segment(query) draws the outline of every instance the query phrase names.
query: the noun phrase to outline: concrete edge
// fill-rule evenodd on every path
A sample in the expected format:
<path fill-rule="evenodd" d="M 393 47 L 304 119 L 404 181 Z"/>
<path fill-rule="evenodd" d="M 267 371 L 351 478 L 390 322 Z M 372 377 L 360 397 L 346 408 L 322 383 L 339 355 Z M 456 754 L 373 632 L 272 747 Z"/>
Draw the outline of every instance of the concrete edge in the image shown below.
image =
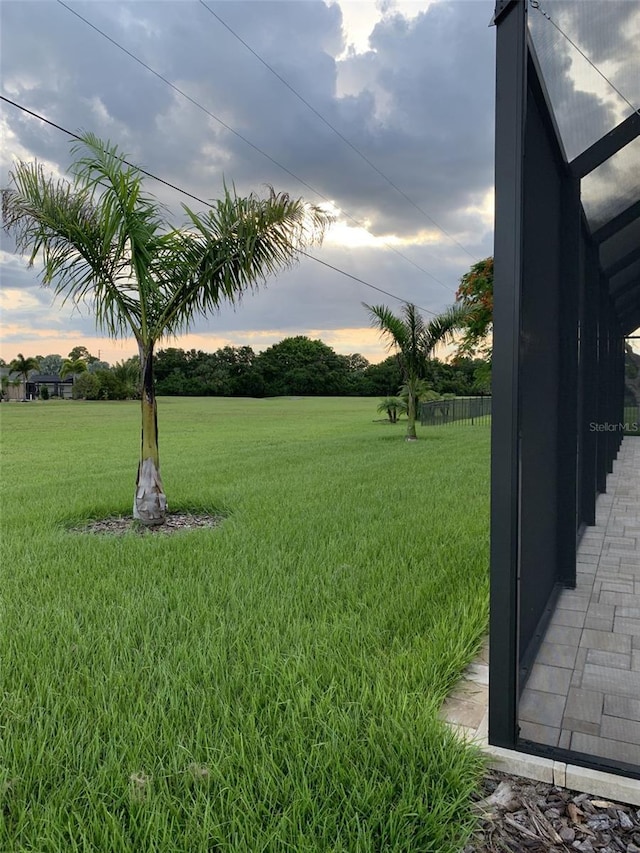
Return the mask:
<path fill-rule="evenodd" d="M 618 802 L 640 806 L 640 780 L 616 775 L 542 757 L 494 746 L 488 743 L 487 734 L 488 712 L 470 742 L 478 746 L 484 754 L 489 768 L 514 775 L 593 795 Z"/>
<path fill-rule="evenodd" d="M 449 721 L 444 717 L 445 722 L 466 742 L 479 748 L 484 754 L 489 768 L 517 776 L 543 782 L 576 791 L 619 802 L 640 806 L 640 780 L 608 773 L 491 745 L 488 741 L 488 709 L 485 705 L 485 712 L 479 727 L 475 729 Z M 463 677 L 462 682 L 467 681 L 478 684 L 487 684 L 489 667 L 484 660 L 476 660 Z"/>

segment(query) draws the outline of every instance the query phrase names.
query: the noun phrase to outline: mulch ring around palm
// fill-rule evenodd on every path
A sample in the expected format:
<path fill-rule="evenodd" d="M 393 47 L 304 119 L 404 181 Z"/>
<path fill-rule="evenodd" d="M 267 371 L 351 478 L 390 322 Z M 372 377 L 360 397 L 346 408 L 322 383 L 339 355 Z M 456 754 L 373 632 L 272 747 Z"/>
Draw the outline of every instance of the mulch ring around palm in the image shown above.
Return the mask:
<path fill-rule="evenodd" d="M 80 525 L 75 525 L 67 529 L 71 532 L 78 533 L 121 536 L 129 533 L 144 536 L 152 535 L 165 536 L 197 529 L 218 527 L 224 520 L 224 516 L 200 513 L 176 512 L 168 512 L 164 524 L 150 527 L 142 524 L 131 516 L 116 516 L 93 520 Z"/>

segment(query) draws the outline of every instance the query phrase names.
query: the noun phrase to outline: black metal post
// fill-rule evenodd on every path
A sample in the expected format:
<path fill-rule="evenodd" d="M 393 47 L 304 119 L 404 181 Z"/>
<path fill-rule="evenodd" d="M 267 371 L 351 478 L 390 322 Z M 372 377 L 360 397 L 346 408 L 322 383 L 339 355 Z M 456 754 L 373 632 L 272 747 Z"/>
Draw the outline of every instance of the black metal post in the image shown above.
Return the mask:
<path fill-rule="evenodd" d="M 597 433 L 595 429 L 598 417 L 598 335 L 597 331 L 598 317 L 598 293 L 599 281 L 597 248 L 583 235 L 584 242 L 580 331 L 580 378 L 582 402 L 579 426 L 582 434 L 580 458 L 580 482 L 581 486 L 580 521 L 588 526 L 596 524 L 597 460 Z"/>
<path fill-rule="evenodd" d="M 494 324 L 492 427 L 491 561 L 490 673 L 489 696 L 489 739 L 492 744 L 513 748 L 517 739 L 518 643 L 519 453 L 519 335 L 522 265 L 523 201 L 522 197 L 527 55 L 526 42 L 526 9 L 523 1 L 509 4 L 499 3 L 496 7 L 497 42 L 495 184 L 496 194 L 495 218 Z"/>
<path fill-rule="evenodd" d="M 578 317 L 581 234 L 580 180 L 567 176 L 563 182 L 562 193 L 561 278 L 559 298 L 559 364 L 557 442 L 558 489 L 557 504 L 557 525 L 558 581 L 568 587 L 576 587 L 576 538 L 578 511 L 577 476 L 578 420 Z"/>

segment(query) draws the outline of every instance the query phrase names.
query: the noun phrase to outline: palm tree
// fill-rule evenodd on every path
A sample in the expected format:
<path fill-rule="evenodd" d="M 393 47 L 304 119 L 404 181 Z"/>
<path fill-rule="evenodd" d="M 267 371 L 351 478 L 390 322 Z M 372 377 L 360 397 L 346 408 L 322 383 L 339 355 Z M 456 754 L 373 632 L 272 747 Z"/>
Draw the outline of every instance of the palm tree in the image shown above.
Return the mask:
<path fill-rule="evenodd" d="M 404 387 L 407 397 L 407 416 L 408 420 L 406 440 L 413 441 L 417 439 L 415 423 L 416 419 L 416 401 L 425 373 L 427 362 L 438 345 L 452 339 L 453 335 L 462 325 L 467 317 L 468 309 L 457 305 L 426 323 L 413 304 L 404 303 L 400 316 L 393 313 L 387 306 L 381 305 L 373 306 L 363 305 L 368 309 L 372 325 L 380 330 L 383 337 L 387 339 L 389 348 L 397 351 L 404 380 Z"/>
<path fill-rule="evenodd" d="M 140 390 L 139 386 L 140 376 L 140 368 L 138 355 L 116 363 L 111 370 L 126 391 L 127 398 L 136 399 L 140 398 Z"/>
<path fill-rule="evenodd" d="M 234 303 L 260 281 L 296 260 L 298 248 L 320 239 L 329 217 L 317 208 L 271 190 L 267 198 L 239 197 L 224 187 L 224 196 L 202 215 L 183 206 L 189 226 L 177 228 L 166 223 L 165 209 L 155 197 L 143 193 L 141 170 L 125 161 L 115 146 L 87 133 L 71 150 L 76 159 L 71 168 L 71 181 L 46 176 L 40 163 L 18 163 L 10 176 L 11 188 L 3 192 L 3 216 L 5 228 L 14 233 L 18 250 L 30 253 L 30 265 L 42 255 L 44 285 L 54 283 L 54 293 L 64 301 L 90 303 L 98 326 L 114 337 L 134 335 L 140 356 L 142 437 L 134 501 L 134 517 L 148 525 L 160 524 L 165 520 L 167 502 L 159 471 L 157 416 L 153 369 L 154 346 L 163 338 L 187 330 L 195 317 L 215 311 L 224 300 Z"/>
<path fill-rule="evenodd" d="M 377 408 L 377 412 L 386 414 L 390 423 L 397 423 L 399 414 L 406 412 L 406 402 L 398 396 L 387 396 L 381 400 Z"/>
<path fill-rule="evenodd" d="M 26 387 L 30 373 L 35 370 L 39 370 L 39 363 L 38 359 L 33 357 L 25 358 L 22 353 L 18 353 L 16 358 L 9 363 L 9 369 L 10 373 L 18 374 L 21 377 L 20 381 L 24 381 L 24 395 L 26 399 Z"/>
<path fill-rule="evenodd" d="M 70 375 L 74 378 L 78 375 L 87 371 L 87 362 L 82 358 L 73 359 L 71 358 L 65 358 L 63 361 L 59 376 L 63 379 Z"/>

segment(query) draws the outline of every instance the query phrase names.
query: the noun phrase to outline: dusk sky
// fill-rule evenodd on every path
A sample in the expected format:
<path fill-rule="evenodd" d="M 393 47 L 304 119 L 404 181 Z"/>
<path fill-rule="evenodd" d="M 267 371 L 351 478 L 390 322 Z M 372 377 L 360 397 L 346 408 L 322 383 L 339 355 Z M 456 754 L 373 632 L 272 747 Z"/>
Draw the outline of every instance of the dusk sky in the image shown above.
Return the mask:
<path fill-rule="evenodd" d="M 431 312 L 440 312 L 452 304 L 460 276 L 476 261 L 492 254 L 493 203 L 494 29 L 490 27 L 493 0 L 400 0 L 394 3 L 249 0 L 162 2 L 1 2 L 2 95 L 74 132 L 90 131 L 117 144 L 134 163 L 202 199 L 218 197 L 224 179 L 241 193 L 264 190 L 265 183 L 317 203 L 329 200 L 337 218 L 322 247 L 312 250 L 318 259 Z M 400 307 L 399 301 L 304 257 L 296 267 L 273 279 L 234 310 L 229 308 L 196 323 L 191 333 L 161 344 L 212 351 L 226 344 L 262 349 L 290 334 L 320 338 L 342 353 L 360 352 L 372 361 L 385 356 L 385 349 L 371 328 L 362 301 Z M 66 354 L 79 343 L 111 364 L 136 353 L 134 340 L 112 341 L 97 332 L 91 311 L 53 302 L 51 291 L 40 286 L 37 267 L 31 270 L 2 235 L 0 356 Z M 0 102 L 2 130 L 1 186 L 16 159 L 40 159 L 46 168 L 62 176 L 70 163 L 70 137 L 5 102 Z M 183 224 L 182 202 L 201 210 L 198 204 L 152 179 L 145 188 L 167 204 L 172 225 Z M 80 15 L 189 96 L 190 101 L 74 14 Z"/>

